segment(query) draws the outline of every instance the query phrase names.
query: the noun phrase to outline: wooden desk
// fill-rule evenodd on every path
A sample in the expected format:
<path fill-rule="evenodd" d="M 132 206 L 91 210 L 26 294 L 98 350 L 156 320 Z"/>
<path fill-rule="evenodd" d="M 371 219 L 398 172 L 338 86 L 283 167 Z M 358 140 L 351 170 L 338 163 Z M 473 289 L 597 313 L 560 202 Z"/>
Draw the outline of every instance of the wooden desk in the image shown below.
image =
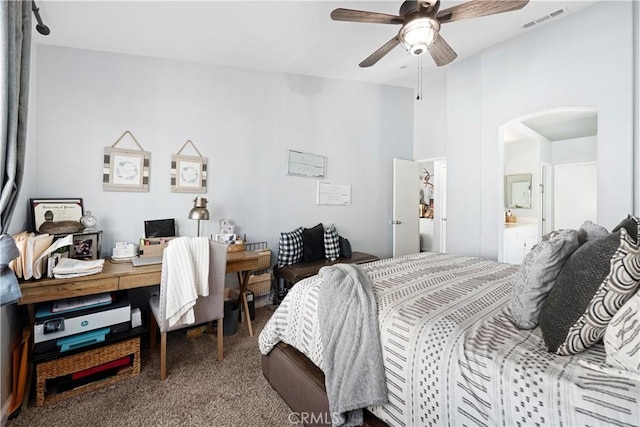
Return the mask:
<path fill-rule="evenodd" d="M 33 324 L 35 316 L 34 304 L 37 303 L 114 291 L 125 290 L 160 284 L 162 264 L 135 267 L 130 263 L 115 263 L 105 260 L 102 272 L 94 275 L 63 279 L 46 279 L 25 281 L 19 282 L 23 297 L 18 301 L 18 305 L 28 305 L 30 320 Z M 247 320 L 249 335 L 253 336 L 251 323 L 245 291 L 251 272 L 257 269 L 259 253 L 252 251 L 228 252 L 226 268 L 226 273 L 240 273 L 240 280 L 239 287 L 240 295 L 238 301 L 241 305 Z"/>

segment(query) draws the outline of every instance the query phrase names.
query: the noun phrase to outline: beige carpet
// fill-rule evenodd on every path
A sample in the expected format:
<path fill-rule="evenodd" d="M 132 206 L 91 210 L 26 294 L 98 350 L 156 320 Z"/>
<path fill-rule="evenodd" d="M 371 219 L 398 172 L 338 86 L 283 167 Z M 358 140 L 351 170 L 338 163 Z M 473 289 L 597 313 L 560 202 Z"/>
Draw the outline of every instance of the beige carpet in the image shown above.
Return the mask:
<path fill-rule="evenodd" d="M 269 385 L 262 373 L 257 341 L 259 332 L 273 312 L 270 307 L 256 309 L 256 319 L 252 324 L 254 328 L 254 337 L 250 338 L 245 324 L 240 324 L 235 335 L 225 337 L 225 356 L 222 362 L 217 362 L 215 335 L 203 335 L 189 339 L 183 331 L 170 333 L 168 340 L 168 378 L 161 382 L 159 376 L 159 350 L 153 351 L 146 348 L 147 339 L 143 343 L 140 375 L 98 390 L 42 407 L 37 407 L 32 396 L 29 406 L 14 419 L 7 422 L 7 427 L 32 426 L 49 427 L 102 426 L 287 426 L 290 410 L 280 397 Z"/>

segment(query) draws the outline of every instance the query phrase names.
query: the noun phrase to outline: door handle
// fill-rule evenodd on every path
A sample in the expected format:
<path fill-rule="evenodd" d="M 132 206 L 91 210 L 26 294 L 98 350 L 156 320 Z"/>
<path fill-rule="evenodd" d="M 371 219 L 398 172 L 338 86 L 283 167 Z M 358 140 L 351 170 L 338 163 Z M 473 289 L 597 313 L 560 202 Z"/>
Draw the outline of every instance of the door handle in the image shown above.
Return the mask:
<path fill-rule="evenodd" d="M 399 221 L 393 220 L 389 222 L 393 225 L 398 225 L 402 224 L 402 221 Z"/>

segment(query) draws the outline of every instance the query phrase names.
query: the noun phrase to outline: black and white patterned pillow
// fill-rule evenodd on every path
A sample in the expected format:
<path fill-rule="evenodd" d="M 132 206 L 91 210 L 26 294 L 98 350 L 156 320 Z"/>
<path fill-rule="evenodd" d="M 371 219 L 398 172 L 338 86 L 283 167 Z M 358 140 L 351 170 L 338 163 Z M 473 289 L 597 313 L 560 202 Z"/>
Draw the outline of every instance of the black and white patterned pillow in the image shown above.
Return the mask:
<path fill-rule="evenodd" d="M 325 257 L 330 260 L 335 261 L 340 255 L 339 236 L 335 227 L 334 224 L 332 224 L 326 228 L 324 232 L 324 237 Z"/>
<path fill-rule="evenodd" d="M 619 230 L 603 237 L 586 242 L 573 253 L 562 269 L 542 308 L 539 321 L 545 343 L 549 351 L 561 355 L 570 355 L 579 353 L 597 342 L 604 336 L 606 328 L 614 315 L 636 291 L 640 282 L 640 247 L 629 235 L 623 226 Z"/>
<path fill-rule="evenodd" d="M 302 226 L 290 232 L 285 232 L 281 233 L 279 243 L 278 259 L 277 263 L 279 267 L 296 263 L 302 260 L 303 254 Z"/>
<path fill-rule="evenodd" d="M 636 292 L 632 298 L 627 301 L 613 317 L 607 328 L 603 339 L 606 355 L 606 360 L 608 364 L 626 370 L 640 372 L 640 358 L 638 354 L 640 350 L 640 330 L 638 325 L 640 321 L 640 292 Z"/>

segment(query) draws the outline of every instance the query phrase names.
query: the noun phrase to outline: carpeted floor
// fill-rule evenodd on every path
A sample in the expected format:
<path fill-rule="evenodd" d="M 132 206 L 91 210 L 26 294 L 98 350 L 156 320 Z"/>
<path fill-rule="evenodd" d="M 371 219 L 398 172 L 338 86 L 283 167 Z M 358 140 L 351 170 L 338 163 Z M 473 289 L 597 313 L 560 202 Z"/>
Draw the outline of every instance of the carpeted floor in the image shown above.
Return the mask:
<path fill-rule="evenodd" d="M 143 343 L 140 375 L 101 389 L 38 408 L 32 395 L 28 408 L 7 423 L 7 427 L 33 426 L 64 427 L 133 426 L 288 426 L 289 408 L 280 397 L 269 385 L 262 373 L 257 341 L 259 333 L 272 313 L 272 307 L 256 308 L 256 319 L 252 324 L 254 328 L 254 338 L 249 337 L 246 326 L 241 323 L 235 336 L 225 336 L 225 353 L 223 362 L 217 362 L 215 335 L 206 335 L 190 338 L 182 331 L 170 333 L 168 340 L 168 378 L 164 381 L 160 381 L 159 362 L 159 349 L 152 351 L 147 348 L 147 339 Z"/>

